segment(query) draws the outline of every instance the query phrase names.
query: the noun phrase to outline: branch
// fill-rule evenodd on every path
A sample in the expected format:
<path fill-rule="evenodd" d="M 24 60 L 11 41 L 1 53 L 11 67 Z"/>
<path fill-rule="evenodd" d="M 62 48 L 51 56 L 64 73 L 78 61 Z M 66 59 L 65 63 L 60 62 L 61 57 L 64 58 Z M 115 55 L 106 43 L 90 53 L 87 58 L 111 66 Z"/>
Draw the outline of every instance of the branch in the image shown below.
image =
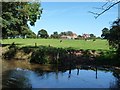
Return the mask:
<path fill-rule="evenodd" d="M 109 3 L 107 2 L 101 7 L 103 8 Z"/>
<path fill-rule="evenodd" d="M 118 2 L 111 4 L 113 5 L 109 5 L 105 10 L 104 7 L 105 6 L 109 3 L 108 2 L 103 5 L 102 8 L 104 9 L 101 13 L 97 13 L 89 11 L 89 13 L 95 14 L 96 15 L 95 18 L 96 19 L 101 15 L 112 8 L 114 6 L 119 3 L 120 3 L 120 1 L 116 1 Z"/>
<path fill-rule="evenodd" d="M 106 10 L 102 7 L 103 8 L 94 7 L 92 8 L 95 9 Z"/>

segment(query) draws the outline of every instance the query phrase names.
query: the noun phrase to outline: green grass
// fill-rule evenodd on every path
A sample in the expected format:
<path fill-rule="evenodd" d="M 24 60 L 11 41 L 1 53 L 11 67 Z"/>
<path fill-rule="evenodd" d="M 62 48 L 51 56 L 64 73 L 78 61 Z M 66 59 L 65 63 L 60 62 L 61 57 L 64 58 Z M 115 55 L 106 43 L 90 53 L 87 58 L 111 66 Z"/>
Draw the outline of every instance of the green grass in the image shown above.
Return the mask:
<path fill-rule="evenodd" d="M 37 43 L 37 46 L 41 45 L 46 46 L 50 46 L 48 45 L 55 47 L 59 47 L 66 48 L 71 47 L 75 49 L 83 49 L 87 50 L 85 49 L 99 50 L 99 49 L 102 50 L 109 50 L 109 46 L 107 40 L 103 40 L 97 39 L 96 41 L 88 40 L 90 41 L 80 40 L 62 40 L 61 44 L 60 42 L 60 39 L 3 39 L 2 42 L 2 44 L 10 44 L 14 42 L 20 46 L 35 46 L 35 43 Z"/>

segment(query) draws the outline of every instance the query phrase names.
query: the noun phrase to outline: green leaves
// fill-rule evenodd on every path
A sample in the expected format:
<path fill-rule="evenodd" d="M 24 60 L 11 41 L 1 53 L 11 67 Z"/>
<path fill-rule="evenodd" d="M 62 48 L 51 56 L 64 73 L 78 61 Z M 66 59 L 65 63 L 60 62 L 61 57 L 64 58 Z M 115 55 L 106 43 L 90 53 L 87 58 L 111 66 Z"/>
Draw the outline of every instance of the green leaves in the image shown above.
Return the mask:
<path fill-rule="evenodd" d="M 48 38 L 49 36 L 46 30 L 42 29 L 38 31 L 38 37 L 44 38 Z"/>
<path fill-rule="evenodd" d="M 120 19 L 116 20 L 113 24 L 114 24 L 110 30 L 109 41 L 110 45 L 111 45 L 115 48 L 120 50 Z"/>
<path fill-rule="evenodd" d="M 18 33 L 14 33 L 16 37 L 18 34 L 19 36 L 24 35 L 24 36 L 30 31 L 28 25 L 27 21 L 28 22 L 29 21 L 31 26 L 35 25 L 36 20 L 39 19 L 40 19 L 40 15 L 42 14 L 42 9 L 40 7 L 40 3 L 32 2 L 33 3 L 27 2 L 3 2 L 2 5 L 2 17 L 1 15 L 0 20 L 2 20 L 2 23 L 0 25 L 2 26 L 2 30 L 4 30 L 3 33 L 3 38 L 11 37 L 13 32 L 14 32 L 14 31 Z"/>
<path fill-rule="evenodd" d="M 104 28 L 102 31 L 102 33 L 101 37 L 105 38 L 103 39 L 108 39 L 109 38 L 110 30 L 108 28 Z"/>

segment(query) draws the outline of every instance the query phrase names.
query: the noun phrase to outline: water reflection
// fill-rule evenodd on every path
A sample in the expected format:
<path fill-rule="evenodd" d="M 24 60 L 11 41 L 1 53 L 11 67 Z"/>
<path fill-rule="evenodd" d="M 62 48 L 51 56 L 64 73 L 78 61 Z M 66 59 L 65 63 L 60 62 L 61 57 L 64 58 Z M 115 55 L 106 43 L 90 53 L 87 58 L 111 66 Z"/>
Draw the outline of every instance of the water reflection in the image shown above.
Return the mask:
<path fill-rule="evenodd" d="M 72 69 L 61 71 L 58 70 L 54 72 L 55 71 L 44 71 L 39 69 L 35 69 L 34 71 L 24 69 L 16 68 L 17 69 L 10 70 L 3 73 L 3 84 L 2 82 L 3 88 L 8 88 L 6 87 L 13 88 L 120 88 L 120 74 L 118 74 L 114 72 L 107 70 L 101 70 L 96 68 L 92 70 L 93 69 L 86 69 L 88 70 L 81 68 Z"/>
<path fill-rule="evenodd" d="M 97 67 L 95 68 L 96 70 L 96 80 L 97 78 Z"/>
<path fill-rule="evenodd" d="M 116 78 L 115 82 L 112 83 L 110 87 L 111 88 L 120 88 L 120 70 L 116 70 L 118 71 L 113 72 L 113 74 Z M 115 74 L 115 72 L 116 72 L 116 73 Z"/>
<path fill-rule="evenodd" d="M 79 75 L 79 68 L 77 68 L 77 75 Z"/>
<path fill-rule="evenodd" d="M 31 88 L 31 83 L 29 81 L 28 77 L 29 73 L 28 72 L 27 74 L 28 70 L 23 70 L 19 68 L 16 69 L 7 71 L 2 74 L 2 86 L 5 88 Z"/>

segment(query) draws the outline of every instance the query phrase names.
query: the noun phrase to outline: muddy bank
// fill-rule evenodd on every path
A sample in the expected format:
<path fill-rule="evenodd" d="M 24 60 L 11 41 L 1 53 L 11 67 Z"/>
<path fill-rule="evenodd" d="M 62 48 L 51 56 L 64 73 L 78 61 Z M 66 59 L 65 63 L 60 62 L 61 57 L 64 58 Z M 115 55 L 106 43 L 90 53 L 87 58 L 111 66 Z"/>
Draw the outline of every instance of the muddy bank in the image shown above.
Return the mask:
<path fill-rule="evenodd" d="M 31 63 L 32 64 L 49 65 L 52 65 L 62 67 L 74 67 L 78 65 L 91 65 L 98 66 L 102 65 L 107 66 L 120 66 L 120 64 L 119 60 L 114 60 L 115 52 L 113 51 L 94 50 L 85 50 L 79 49 L 81 50 L 77 50 L 70 48 L 59 48 L 42 46 L 36 47 L 29 46 L 25 47 L 19 47 L 14 46 L 10 47 L 5 48 L 7 49 L 3 49 L 4 51 L 2 52 L 3 56 L 2 58 L 9 61 L 10 60 L 17 60 L 21 62 L 25 61 L 26 62 L 29 64 Z"/>
<path fill-rule="evenodd" d="M 90 64 L 93 63 L 94 65 L 95 59 L 98 55 L 99 57 L 101 52 L 100 51 L 90 50 L 75 50 L 70 48 L 62 49 L 64 48 L 60 48 L 48 47 L 42 46 L 40 47 L 21 47 L 23 48 L 13 47 L 8 49 L 7 47 L 5 51 L 4 49 L 3 56 L 3 58 L 6 60 L 13 60 L 11 59 L 20 60 L 28 60 L 28 62 L 43 64 L 64 64 L 70 62 L 77 64 L 87 63 L 85 64 L 90 63 Z"/>

